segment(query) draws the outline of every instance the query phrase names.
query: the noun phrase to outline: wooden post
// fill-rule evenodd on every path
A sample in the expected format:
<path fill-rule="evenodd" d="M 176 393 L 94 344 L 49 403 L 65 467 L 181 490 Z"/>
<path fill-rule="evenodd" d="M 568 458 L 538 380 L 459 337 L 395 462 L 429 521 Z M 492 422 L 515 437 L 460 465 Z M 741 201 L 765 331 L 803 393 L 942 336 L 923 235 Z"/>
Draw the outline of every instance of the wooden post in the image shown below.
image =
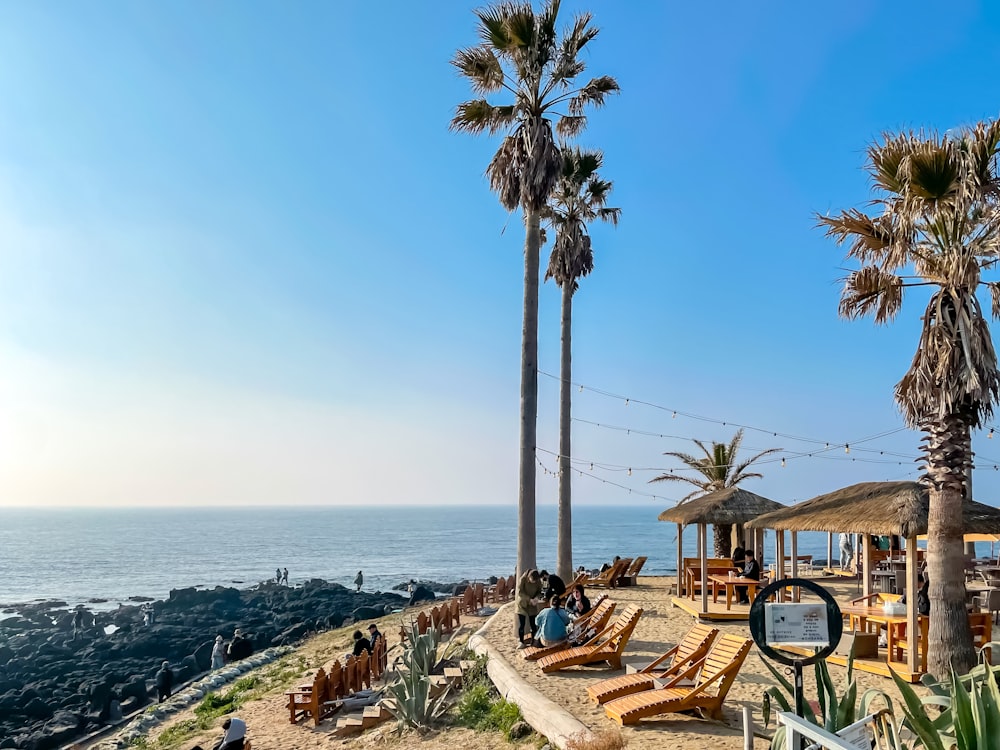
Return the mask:
<path fill-rule="evenodd" d="M 906 540 L 906 559 L 905 563 L 906 593 L 907 638 L 908 644 L 907 666 L 911 673 L 916 672 L 920 663 L 918 652 L 921 647 L 921 632 L 919 628 L 916 606 L 918 585 L 917 580 L 918 565 L 917 560 L 917 540 L 915 534 L 911 534 Z"/>
<path fill-rule="evenodd" d="M 863 587 L 863 594 L 869 597 L 872 593 L 872 550 L 870 542 L 870 535 L 862 532 L 857 549 L 862 550 L 863 565 L 862 565 Z"/>
<path fill-rule="evenodd" d="M 707 524 L 702 523 L 698 525 L 701 578 L 701 610 L 704 614 L 708 612 L 707 557 Z"/>
<path fill-rule="evenodd" d="M 797 531 L 791 531 L 791 548 L 790 552 L 791 564 L 791 575 L 794 579 L 798 577 L 797 543 Z M 800 592 L 797 586 L 792 591 L 792 597 L 794 602 L 800 602 Z"/>
<path fill-rule="evenodd" d="M 775 541 L 776 554 L 775 573 L 775 580 L 780 580 L 785 578 L 784 555 L 784 530 L 779 529 L 775 531 L 776 536 Z M 781 589 L 778 593 L 778 600 L 782 602 L 786 601 L 786 589 Z"/>
<path fill-rule="evenodd" d="M 833 533 L 828 531 L 827 548 L 827 568 L 833 570 L 838 569 L 834 567 L 833 558 Z M 839 566 L 839 559 L 838 564 Z"/>
<path fill-rule="evenodd" d="M 677 523 L 677 583 L 676 588 L 677 596 L 681 597 L 685 595 L 684 583 L 685 574 L 682 568 L 684 556 L 683 553 L 683 524 Z"/>

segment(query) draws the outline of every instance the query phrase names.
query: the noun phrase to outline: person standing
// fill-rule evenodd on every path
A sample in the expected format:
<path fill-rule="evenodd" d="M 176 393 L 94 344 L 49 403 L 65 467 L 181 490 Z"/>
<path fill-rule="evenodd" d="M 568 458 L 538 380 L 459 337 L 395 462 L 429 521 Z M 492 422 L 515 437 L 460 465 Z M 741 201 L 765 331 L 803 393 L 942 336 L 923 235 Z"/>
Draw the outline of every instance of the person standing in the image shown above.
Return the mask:
<path fill-rule="evenodd" d="M 173 684 L 173 674 L 168 661 L 163 661 L 161 668 L 156 674 L 155 679 L 155 684 L 158 695 L 158 701 L 162 703 L 171 697 Z"/>
<path fill-rule="evenodd" d="M 283 585 L 288 586 L 288 570 L 286 566 L 283 570 L 282 575 L 282 581 Z"/>
<path fill-rule="evenodd" d="M 79 605 L 74 616 L 73 625 L 74 634 L 73 638 L 74 642 L 83 630 L 83 610 Z"/>
<path fill-rule="evenodd" d="M 538 570 L 532 569 L 525 572 L 518 583 L 517 594 L 518 637 L 519 641 L 517 648 L 522 649 L 528 647 L 536 635 L 536 616 L 539 610 L 539 605 L 541 601 L 542 585 Z"/>
<path fill-rule="evenodd" d="M 540 572 L 543 589 L 542 597 L 544 601 L 548 601 L 554 596 L 564 597 L 566 590 L 566 584 L 557 574 L 549 574 L 545 569 Z"/>
<path fill-rule="evenodd" d="M 225 649 L 223 636 L 221 634 L 216 637 L 211 654 L 211 669 L 221 669 L 225 663 Z"/>
<path fill-rule="evenodd" d="M 853 547 L 851 541 L 851 534 L 843 531 L 839 536 L 840 562 L 840 570 L 845 571 L 849 569 L 850 563 L 853 553 Z"/>
<path fill-rule="evenodd" d="M 276 568 L 275 583 L 278 585 L 280 585 L 282 578 L 282 572 L 280 568 Z"/>
<path fill-rule="evenodd" d="M 354 580 L 354 584 L 356 585 L 356 593 L 360 592 L 364 579 L 362 570 L 359 570 Z"/>

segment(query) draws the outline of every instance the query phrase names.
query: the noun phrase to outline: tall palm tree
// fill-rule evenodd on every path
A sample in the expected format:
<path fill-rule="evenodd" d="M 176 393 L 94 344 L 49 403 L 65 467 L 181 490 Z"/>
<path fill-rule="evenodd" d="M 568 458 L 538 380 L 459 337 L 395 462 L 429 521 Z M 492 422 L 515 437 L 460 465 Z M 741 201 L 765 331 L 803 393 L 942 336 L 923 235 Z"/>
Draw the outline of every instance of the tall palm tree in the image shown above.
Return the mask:
<path fill-rule="evenodd" d="M 678 481 L 693 485 L 696 489 L 680 500 L 679 504 L 712 492 L 736 486 L 749 478 L 761 478 L 763 474 L 748 471 L 749 467 L 761 458 L 782 450 L 778 448 L 767 449 L 740 463 L 736 463 L 743 436 L 743 430 L 739 429 L 728 444 L 713 441 L 710 448 L 700 440 L 692 440 L 705 455 L 700 457 L 680 452 L 665 452 L 665 456 L 676 458 L 698 474 L 692 476 L 670 473 L 663 474 L 649 481 Z M 732 524 L 718 524 L 713 526 L 715 557 L 730 557 L 731 551 Z"/>
<path fill-rule="evenodd" d="M 930 672 L 944 677 L 952 667 L 965 672 L 975 661 L 966 618 L 960 505 L 969 492 L 967 477 L 972 465 L 971 430 L 990 418 L 1000 390 L 996 354 L 976 291 L 983 285 L 990 289 L 994 319 L 1000 316 L 1000 283 L 982 281 L 982 272 L 994 268 L 1000 256 L 1000 182 L 996 173 L 1000 125 L 994 120 L 954 134 L 918 133 L 886 134 L 867 148 L 867 169 L 878 196 L 870 204 L 879 210 L 872 216 L 852 208 L 836 216 L 818 217 L 828 236 L 848 246 L 847 255 L 862 267 L 846 276 L 838 313 L 849 320 L 871 314 L 878 325 L 892 321 L 900 311 L 906 287 L 921 286 L 931 290 L 916 354 L 894 392 L 907 425 L 923 431 L 924 472 L 922 479 L 929 487 L 928 556 L 931 607 L 928 651 Z"/>
<path fill-rule="evenodd" d="M 573 137 L 585 128 L 587 106 L 601 107 L 608 95 L 619 92 L 616 80 L 602 75 L 579 87 L 576 80 L 586 69 L 580 53 L 599 34 L 589 14 L 580 14 L 560 35 L 556 29 L 560 0 L 546 0 L 537 14 L 529 2 L 504 2 L 477 10 L 480 44 L 457 51 L 451 63 L 469 82 L 474 93 L 483 97 L 458 104 L 451 129 L 471 133 L 505 133 L 502 143 L 485 171 L 503 206 L 511 211 L 521 208 L 525 225 L 523 322 L 521 367 L 518 553 L 518 572 L 536 566 L 535 506 L 535 455 L 537 404 L 537 339 L 540 231 L 540 216 L 560 173 L 561 159 L 553 130 L 563 137 Z M 484 97 L 495 94 L 508 94 L 512 102 L 493 105 Z"/>
<path fill-rule="evenodd" d="M 598 171 L 604 162 L 601 151 L 582 151 L 578 148 L 562 147 L 562 170 L 543 216 L 555 232 L 555 238 L 544 280 L 552 278 L 561 289 L 560 412 L 559 416 L 560 452 L 557 547 L 557 574 L 568 581 L 572 574 L 572 528 L 570 459 L 571 451 L 571 364 L 572 302 L 579 285 L 578 280 L 593 270 L 593 253 L 587 225 L 597 219 L 617 226 L 622 209 L 606 206 L 614 183 L 599 178 Z"/>

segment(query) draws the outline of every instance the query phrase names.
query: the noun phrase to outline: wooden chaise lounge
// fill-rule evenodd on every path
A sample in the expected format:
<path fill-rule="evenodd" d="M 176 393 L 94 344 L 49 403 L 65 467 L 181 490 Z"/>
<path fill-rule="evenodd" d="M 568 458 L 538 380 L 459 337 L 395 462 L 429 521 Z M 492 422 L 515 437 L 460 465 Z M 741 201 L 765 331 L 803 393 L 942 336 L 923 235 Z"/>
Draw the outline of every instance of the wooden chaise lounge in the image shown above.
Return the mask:
<path fill-rule="evenodd" d="M 574 629 L 579 629 L 581 633 L 592 629 L 596 634 L 606 627 L 616 607 L 616 603 L 612 601 L 602 594 L 595 604 L 587 614 L 577 619 L 573 624 Z M 523 659 L 533 661 L 538 660 L 544 656 L 568 649 L 572 645 L 567 642 L 551 646 L 531 647 L 522 650 Z"/>
<path fill-rule="evenodd" d="M 612 700 L 604 705 L 607 715 L 621 725 L 638 723 L 642 718 L 657 716 L 667 713 L 684 712 L 697 710 L 711 718 L 721 719 L 723 702 L 751 648 L 752 641 L 732 634 L 724 634 L 715 643 L 704 658 L 677 676 L 679 680 L 698 672 L 694 687 L 670 687 L 648 690 Z"/>
<path fill-rule="evenodd" d="M 613 669 L 620 669 L 622 653 L 643 612 L 642 608 L 632 605 L 624 609 L 612 624 L 607 627 L 582 646 L 566 649 L 543 657 L 538 661 L 544 673 L 551 673 L 574 666 L 605 662 Z"/>
<path fill-rule="evenodd" d="M 619 585 L 634 586 L 637 582 L 638 575 L 648 558 L 644 555 L 636 558 L 624 573 L 619 577 Z"/>
<path fill-rule="evenodd" d="M 585 586 L 592 587 L 597 586 L 602 587 L 613 588 L 617 585 L 617 581 L 628 568 L 631 563 L 631 559 L 622 559 L 595 577 L 589 577 L 582 582 Z"/>
<path fill-rule="evenodd" d="M 665 687 L 673 686 L 675 680 L 680 680 L 679 675 L 688 671 L 687 668 L 707 654 L 714 639 L 719 633 L 718 629 L 705 624 L 697 623 L 689 630 L 678 644 L 637 672 L 607 679 L 587 687 L 588 696 L 598 704 L 603 704 L 620 697 L 654 688 L 657 680 L 666 680 L 670 682 Z"/>
<path fill-rule="evenodd" d="M 290 723 L 295 724 L 300 717 L 312 717 L 314 725 L 318 725 L 327 712 L 325 705 L 327 700 L 328 680 L 326 671 L 321 667 L 316 673 L 311 683 L 300 686 L 285 693 L 288 700 L 287 706 L 290 712 Z"/>

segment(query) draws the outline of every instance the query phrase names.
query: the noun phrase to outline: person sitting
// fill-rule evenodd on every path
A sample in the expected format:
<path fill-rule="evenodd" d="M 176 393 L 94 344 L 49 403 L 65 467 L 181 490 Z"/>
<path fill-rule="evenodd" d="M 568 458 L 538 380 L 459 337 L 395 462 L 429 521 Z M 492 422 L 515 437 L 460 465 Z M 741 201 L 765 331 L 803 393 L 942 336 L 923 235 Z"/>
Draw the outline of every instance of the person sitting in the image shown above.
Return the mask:
<path fill-rule="evenodd" d="M 578 584 L 572 588 L 569 596 L 566 602 L 565 608 L 568 614 L 573 618 L 577 618 L 587 613 L 591 608 L 591 604 L 589 599 L 584 592 L 584 585 Z"/>
<path fill-rule="evenodd" d="M 555 574 L 550 574 L 545 570 L 541 570 L 540 575 L 543 587 L 542 597 L 546 602 L 554 596 L 562 597 L 566 591 L 566 585 L 562 578 Z"/>
<path fill-rule="evenodd" d="M 371 651 L 371 645 L 368 639 L 364 638 L 360 630 L 353 633 L 353 647 L 352 654 L 356 657 L 360 656 L 362 652 L 367 651 L 370 655 Z"/>
<path fill-rule="evenodd" d="M 736 574 L 741 574 L 745 565 L 744 559 L 745 549 L 741 546 L 737 546 L 733 551 L 731 557 L 733 567 Z"/>
<path fill-rule="evenodd" d="M 552 646 L 567 642 L 567 628 L 571 621 L 569 614 L 562 608 L 560 597 L 556 595 L 549 600 L 549 606 L 541 611 L 536 618 L 536 622 L 541 643 L 544 646 Z"/>
<path fill-rule="evenodd" d="M 915 604 L 918 615 L 929 616 L 930 609 L 929 590 L 929 579 L 924 575 L 918 575 L 918 587 L 915 600 Z M 907 596 L 905 592 L 899 601 L 905 604 L 907 601 Z"/>
<path fill-rule="evenodd" d="M 738 577 L 757 581 L 760 580 L 761 570 L 759 563 L 753 554 L 753 549 L 748 549 L 744 551 L 744 563 L 743 570 Z M 739 604 L 749 605 L 750 601 L 748 594 L 748 587 L 736 587 Z"/>
<path fill-rule="evenodd" d="M 372 623 L 368 626 L 369 634 L 368 640 L 369 640 L 370 647 L 372 654 L 374 651 L 375 645 L 378 638 L 383 637 L 381 633 L 378 629 L 376 623 Z"/>
<path fill-rule="evenodd" d="M 246 725 L 244 721 L 236 717 L 230 717 L 225 720 L 222 725 L 224 732 L 222 739 L 215 745 L 213 746 L 212 750 L 243 750 L 245 743 Z M 201 746 L 196 746 L 191 750 L 202 750 Z"/>

